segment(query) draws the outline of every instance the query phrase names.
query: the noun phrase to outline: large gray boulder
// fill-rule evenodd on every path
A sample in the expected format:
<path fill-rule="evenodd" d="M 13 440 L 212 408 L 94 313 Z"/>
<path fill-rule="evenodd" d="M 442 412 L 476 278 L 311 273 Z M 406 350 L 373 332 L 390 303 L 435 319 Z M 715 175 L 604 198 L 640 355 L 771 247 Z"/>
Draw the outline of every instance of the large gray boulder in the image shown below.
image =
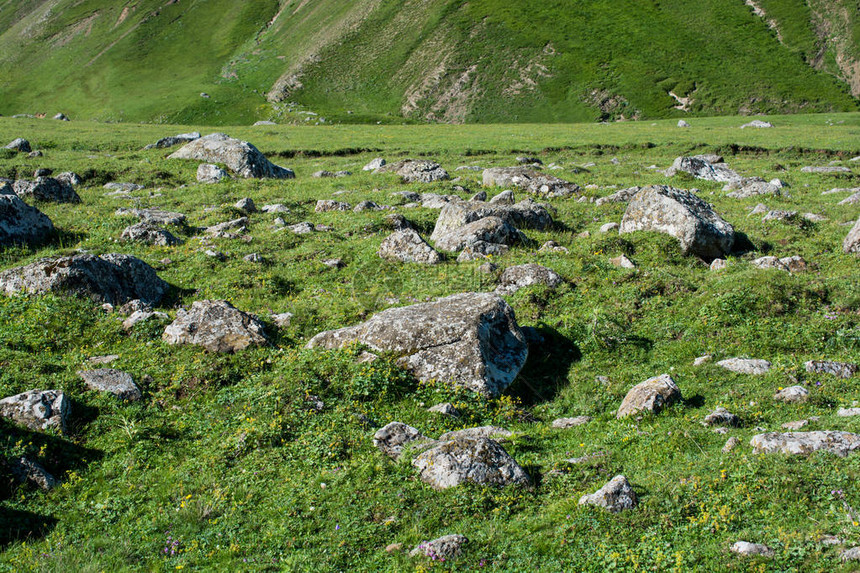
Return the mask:
<path fill-rule="evenodd" d="M 183 242 L 167 230 L 161 228 L 154 224 L 143 221 L 125 228 L 121 235 L 121 240 L 125 241 L 142 243 L 157 246 L 172 246 L 181 244 Z"/>
<path fill-rule="evenodd" d="M 532 194 L 547 198 L 568 197 L 578 193 L 582 190 L 577 184 L 525 167 L 509 167 L 507 168 L 490 168 L 483 171 L 482 178 L 483 186 L 516 187 Z"/>
<path fill-rule="evenodd" d="M 39 201 L 63 203 L 80 203 L 81 199 L 70 184 L 61 181 L 52 177 L 37 177 L 34 181 L 22 180 L 18 180 L 14 182 L 13 187 L 16 194 L 22 198 L 31 198 Z"/>
<path fill-rule="evenodd" d="M 190 310 L 179 310 L 176 319 L 165 330 L 161 339 L 169 345 L 190 344 L 200 346 L 211 352 L 234 353 L 253 345 L 263 344 L 267 341 L 264 331 L 264 325 L 255 317 L 237 309 L 225 300 L 202 300 L 193 302 Z"/>
<path fill-rule="evenodd" d="M 445 180 L 449 178 L 449 174 L 437 163 L 427 160 L 415 160 L 407 159 L 391 164 L 385 164 L 376 169 L 373 173 L 384 173 L 393 172 L 400 176 L 405 183 L 411 183 L 416 182 L 429 183 L 441 180 Z"/>
<path fill-rule="evenodd" d="M 740 182 L 743 178 L 723 163 L 713 163 L 703 156 L 695 156 L 689 157 L 683 156 L 675 159 L 671 167 L 663 172 L 666 176 L 671 177 L 682 171 L 689 174 L 696 178 L 705 180 L 721 182 Z"/>
<path fill-rule="evenodd" d="M 563 278 L 554 271 L 536 263 L 528 263 L 507 268 L 502 274 L 499 279 L 500 283 L 496 290 L 497 294 L 503 294 L 510 295 L 525 287 L 537 285 L 544 285 L 552 289 L 557 287 L 563 283 Z"/>
<path fill-rule="evenodd" d="M 440 299 L 436 301 L 382 311 L 366 322 L 359 325 L 321 333 L 312 338 L 307 346 L 311 348 L 339 348 L 355 342 L 367 345 L 373 352 L 391 352 L 401 356 L 400 363 L 423 381 L 435 380 L 465 387 L 490 396 L 497 396 L 511 384 L 525 363 L 528 353 L 527 343 L 515 319 L 513 309 L 498 295 L 486 293 L 463 293 Z"/>
<path fill-rule="evenodd" d="M 45 258 L 28 265 L 0 272 L 0 290 L 9 297 L 20 293 L 37 294 L 52 293 L 87 297 L 97 302 L 119 305 L 138 298 L 148 304 L 156 304 L 169 289 L 169 285 L 157 276 L 153 268 L 136 257 L 122 254 L 106 254 L 99 256 L 88 254 L 72 256 Z"/>
<path fill-rule="evenodd" d="M 859 218 L 846 237 L 843 242 L 843 251 L 847 254 L 853 253 L 859 255 L 860 255 L 860 220 Z"/>
<path fill-rule="evenodd" d="M 799 432 L 779 433 L 775 432 L 760 434 L 753 437 L 750 442 L 754 454 L 760 454 L 779 453 L 797 455 L 804 455 L 819 451 L 825 451 L 835 454 L 840 457 L 845 457 L 860 447 L 860 435 L 852 433 L 839 431 L 813 431 L 811 432 Z"/>
<path fill-rule="evenodd" d="M 232 138 L 222 133 L 215 133 L 196 139 L 169 156 L 170 159 L 191 159 L 206 162 L 223 164 L 229 169 L 238 175 L 245 178 L 265 178 L 290 179 L 295 177 L 293 170 L 278 166 L 272 163 L 254 146 L 247 142 Z"/>
<path fill-rule="evenodd" d="M 541 230 L 550 229 L 553 225 L 553 219 L 546 207 L 529 199 L 512 205 L 475 202 L 452 202 L 445 204 L 438 217 L 431 238 L 434 242 L 453 231 L 483 218 L 496 217 L 516 228 L 527 228 Z"/>
<path fill-rule="evenodd" d="M 718 258 L 730 252 L 734 243 L 735 235 L 733 227 L 719 216 L 708 203 L 688 191 L 665 186 L 651 186 L 643 189 L 632 198 L 622 219 L 619 232 L 623 234 L 639 231 L 654 231 L 671 235 L 679 240 L 682 251 L 686 254 L 693 254 L 708 259 Z"/>
<path fill-rule="evenodd" d="M 4 417 L 35 431 L 44 431 L 54 428 L 65 434 L 67 430 L 67 423 L 71 410 L 70 402 L 62 391 L 52 390 L 32 390 L 9 397 L 0 400 L 0 416 Z"/>
<path fill-rule="evenodd" d="M 604 486 L 592 494 L 583 495 L 579 501 L 579 505 L 594 505 L 615 513 L 635 508 L 638 504 L 638 499 L 632 487 L 624 475 L 617 475 Z"/>
<path fill-rule="evenodd" d="M 504 449 L 499 443 L 487 438 L 463 438 L 442 443 L 420 454 L 412 461 L 412 465 L 419 470 L 421 480 L 437 489 L 445 489 L 469 482 L 479 485 L 528 485 L 532 482 L 528 475 Z"/>
<path fill-rule="evenodd" d="M 413 229 L 403 229 L 395 232 L 387 237 L 382 243 L 377 253 L 383 259 L 394 262 L 426 264 L 439 264 L 442 260 L 441 255 L 422 239 L 420 235 Z"/>
<path fill-rule="evenodd" d="M 15 244 L 35 244 L 43 242 L 56 230 L 51 220 L 35 207 L 28 205 L 16 195 L 0 193 L 0 245 L 5 246 Z M 6 185 L 6 189 L 11 189 Z"/>
<path fill-rule="evenodd" d="M 665 407 L 681 400 L 682 394 L 675 381 L 667 373 L 645 381 L 633 387 L 624 398 L 616 414 L 619 419 L 642 412 L 658 413 Z"/>
<path fill-rule="evenodd" d="M 522 242 L 522 237 L 517 229 L 498 217 L 492 216 L 479 219 L 463 226 L 452 229 L 445 233 L 436 235 L 434 246 L 442 250 L 456 252 L 479 243 L 511 246 Z"/>
<path fill-rule="evenodd" d="M 89 370 L 79 371 L 78 374 L 82 379 L 87 387 L 98 392 L 107 392 L 123 400 L 130 401 L 137 401 L 141 399 L 142 395 L 141 391 L 134 381 L 130 374 L 116 369 L 98 369 L 96 370 Z"/>

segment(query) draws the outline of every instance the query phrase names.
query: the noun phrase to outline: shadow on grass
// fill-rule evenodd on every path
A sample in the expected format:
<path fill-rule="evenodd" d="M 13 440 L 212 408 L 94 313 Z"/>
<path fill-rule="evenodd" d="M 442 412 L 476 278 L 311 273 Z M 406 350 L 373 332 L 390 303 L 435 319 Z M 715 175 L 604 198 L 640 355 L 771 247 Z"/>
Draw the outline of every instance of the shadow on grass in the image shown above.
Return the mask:
<path fill-rule="evenodd" d="M 56 518 L 35 513 L 7 508 L 0 504 L 0 549 L 16 542 L 41 538 L 47 535 L 53 529 L 57 522 Z"/>
<path fill-rule="evenodd" d="M 541 326 L 528 331 L 529 345 L 529 356 L 526 364 L 507 393 L 518 398 L 525 406 L 529 406 L 553 400 L 561 388 L 567 383 L 570 366 L 583 358 L 579 348 L 556 330 L 545 326 Z"/>

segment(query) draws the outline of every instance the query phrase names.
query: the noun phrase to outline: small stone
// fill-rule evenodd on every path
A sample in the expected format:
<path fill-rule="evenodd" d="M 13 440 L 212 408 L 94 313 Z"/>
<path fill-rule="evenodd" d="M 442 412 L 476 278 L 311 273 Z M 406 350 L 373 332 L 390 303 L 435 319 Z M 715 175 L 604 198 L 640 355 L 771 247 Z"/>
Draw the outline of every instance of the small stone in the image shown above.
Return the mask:
<path fill-rule="evenodd" d="M 255 317 L 237 309 L 225 300 L 202 300 L 193 302 L 191 309 L 178 311 L 176 320 L 166 328 L 162 336 L 164 342 L 171 345 L 188 344 L 200 346 L 211 352 L 234 353 L 243 350 L 249 346 L 266 343 L 263 324 Z"/>
<path fill-rule="evenodd" d="M 428 408 L 428 412 L 438 413 L 453 417 L 459 417 L 459 413 L 457 409 L 450 403 L 440 403 Z"/>
<path fill-rule="evenodd" d="M 260 263 L 264 262 L 264 257 L 257 253 L 252 253 L 243 257 L 243 260 L 247 262 Z"/>
<path fill-rule="evenodd" d="M 235 208 L 247 214 L 255 213 L 258 211 L 253 199 L 245 197 L 241 199 L 235 204 Z"/>
<path fill-rule="evenodd" d="M 9 469 L 15 479 L 22 483 L 30 483 L 45 491 L 49 491 L 58 485 L 59 481 L 41 465 L 24 457 L 11 458 L 7 461 Z"/>
<path fill-rule="evenodd" d="M 763 544 L 752 543 L 744 541 L 738 541 L 730 547 L 730 551 L 733 553 L 744 556 L 758 556 L 770 558 L 775 555 L 774 550 Z"/>
<path fill-rule="evenodd" d="M 728 264 L 726 260 L 718 258 L 713 260 L 709 266 L 710 270 L 714 271 L 721 270 L 727 268 Z"/>
<path fill-rule="evenodd" d="M 296 224 L 287 226 L 286 228 L 295 234 L 299 235 L 303 235 L 312 233 L 315 231 L 315 227 L 312 223 L 308 222 L 303 222 Z"/>
<path fill-rule="evenodd" d="M 658 413 L 665 407 L 681 400 L 682 398 L 681 392 L 674 380 L 667 373 L 663 375 L 649 379 L 633 387 L 625 397 L 616 414 L 618 419 L 643 412 Z"/>
<path fill-rule="evenodd" d="M 288 313 L 272 314 L 271 319 L 275 324 L 278 328 L 285 328 L 290 326 L 293 317 L 293 313 L 286 312 Z"/>
<path fill-rule="evenodd" d="M 722 450 L 723 453 L 728 453 L 732 451 L 735 447 L 741 443 L 739 438 L 733 436 L 729 438 L 723 447 Z"/>
<path fill-rule="evenodd" d="M 840 555 L 840 559 L 844 562 L 852 561 L 856 561 L 860 560 L 860 546 L 856 546 L 858 547 L 853 547 L 844 551 Z"/>
<path fill-rule="evenodd" d="M 593 494 L 582 496 L 579 501 L 579 505 L 593 505 L 604 508 L 611 512 L 615 513 L 635 508 L 638 504 L 638 499 L 632 487 L 624 475 L 617 475 L 605 485 Z"/>
<path fill-rule="evenodd" d="M 398 552 L 402 550 L 403 544 L 401 543 L 393 543 L 386 546 L 385 550 L 387 553 L 391 553 Z"/>
<path fill-rule="evenodd" d="M 156 312 L 144 310 L 139 310 L 132 313 L 122 324 L 123 329 L 127 331 L 131 330 L 139 323 L 153 319 L 166 320 L 169 318 L 167 314 L 163 312 Z"/>
<path fill-rule="evenodd" d="M 592 420 L 592 418 L 588 416 L 576 416 L 578 417 L 566 418 L 560 418 L 553 421 L 551 425 L 553 428 L 562 429 L 567 429 L 586 424 Z"/>
<path fill-rule="evenodd" d="M 332 200 L 320 200 L 316 202 L 315 211 L 316 213 L 335 211 L 348 211 L 352 208 L 349 203 Z"/>
<path fill-rule="evenodd" d="M 635 269 L 637 266 L 624 255 L 618 256 L 609 260 L 612 265 L 619 268 L 630 269 Z"/>
<path fill-rule="evenodd" d="M 130 401 L 139 401 L 142 396 L 141 389 L 135 384 L 131 375 L 123 371 L 112 369 L 97 369 L 99 370 L 79 371 L 78 374 L 83 380 L 86 386 L 93 390 L 110 393 L 123 400 Z"/>
<path fill-rule="evenodd" d="M 531 479 L 528 475 L 504 449 L 498 442 L 487 438 L 462 438 L 441 443 L 417 456 L 412 462 L 413 467 L 419 470 L 421 480 L 437 489 L 447 489 L 467 482 L 479 485 L 495 485 L 502 486 L 531 484 Z"/>
<path fill-rule="evenodd" d="M 398 460 L 407 446 L 414 447 L 418 447 L 422 446 L 431 447 L 435 441 L 423 435 L 416 428 L 400 422 L 391 422 L 376 432 L 373 437 L 373 445 L 386 455 L 394 460 Z"/>
<path fill-rule="evenodd" d="M 608 233 L 612 231 L 617 231 L 619 227 L 619 223 L 611 222 L 605 224 L 600 227 L 599 232 L 602 233 Z"/>
<path fill-rule="evenodd" d="M 365 165 L 362 169 L 364 171 L 373 171 L 387 164 L 385 158 L 375 158 Z"/>
<path fill-rule="evenodd" d="M 197 181 L 206 184 L 214 184 L 226 179 L 230 178 L 229 173 L 216 165 L 210 164 L 202 164 L 198 166 L 196 175 Z"/>
<path fill-rule="evenodd" d="M 725 425 L 732 426 L 737 426 L 740 424 L 740 420 L 738 416 L 729 412 L 728 410 L 722 407 L 718 407 L 710 414 L 704 418 L 703 423 L 707 426 Z"/>
<path fill-rule="evenodd" d="M 808 399 L 809 391 L 805 388 L 801 386 L 791 386 L 778 391 L 773 398 L 775 400 L 787 403 L 793 403 L 804 402 Z"/>
<path fill-rule="evenodd" d="M 860 416 L 860 408 L 840 408 L 837 412 L 837 416 L 842 417 L 847 417 Z"/>
<path fill-rule="evenodd" d="M 461 554 L 463 546 L 469 541 L 465 536 L 455 534 L 453 535 L 448 535 L 429 541 L 422 542 L 409 553 L 410 557 L 423 556 L 429 558 L 433 561 L 446 561 L 455 558 Z"/>
<path fill-rule="evenodd" d="M 750 442 L 754 454 L 767 454 L 778 453 L 794 455 L 807 455 L 817 451 L 829 452 L 843 458 L 860 448 L 860 435 L 847 432 L 835 431 L 814 431 L 810 432 L 768 433 L 755 435 Z"/>
<path fill-rule="evenodd" d="M 769 371 L 771 367 L 771 363 L 765 360 L 757 359 L 730 358 L 717 362 L 717 366 L 724 368 L 733 372 L 754 375 L 762 375 Z"/>
<path fill-rule="evenodd" d="M 855 375 L 860 369 L 857 364 L 836 362 L 832 361 L 809 361 L 805 363 L 805 371 L 812 373 L 826 373 L 840 378 L 847 379 Z"/>
<path fill-rule="evenodd" d="M 439 436 L 439 441 L 449 441 L 467 438 L 471 439 L 482 438 L 491 438 L 500 442 L 513 435 L 508 429 L 495 426 L 482 426 L 453 431 L 445 433 Z"/>
<path fill-rule="evenodd" d="M 809 424 L 809 420 L 796 420 L 798 421 L 793 421 L 782 424 L 782 428 L 792 431 L 796 431 L 803 428 Z"/>
<path fill-rule="evenodd" d="M 687 128 L 691 127 L 690 124 L 683 120 L 679 120 L 677 126 L 677 127 L 682 128 Z"/>
<path fill-rule="evenodd" d="M 693 365 L 696 366 L 700 366 L 711 361 L 713 357 L 711 356 L 713 355 L 704 355 L 697 358 L 693 361 Z"/>

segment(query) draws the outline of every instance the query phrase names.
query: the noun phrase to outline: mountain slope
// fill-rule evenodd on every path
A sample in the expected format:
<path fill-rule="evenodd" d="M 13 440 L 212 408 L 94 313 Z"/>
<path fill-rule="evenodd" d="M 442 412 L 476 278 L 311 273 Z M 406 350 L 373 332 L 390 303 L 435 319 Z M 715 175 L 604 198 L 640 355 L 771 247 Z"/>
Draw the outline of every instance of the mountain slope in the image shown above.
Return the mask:
<path fill-rule="evenodd" d="M 356 0 L 350 3 L 333 0 L 253 0 L 237 3 L 220 0 L 140 0 L 116 5 L 100 0 L 0 1 L 0 114 L 65 112 L 75 118 L 222 124 L 264 119 L 308 119 L 294 112 L 307 108 L 338 121 L 400 121 L 404 118 L 450 122 L 545 122 L 694 115 L 845 110 L 856 109 L 860 85 L 860 26 L 856 0 L 708 0 L 692 3 L 681 0 L 599 0 L 572 4 L 556 0 L 516 3 L 493 0 Z"/>

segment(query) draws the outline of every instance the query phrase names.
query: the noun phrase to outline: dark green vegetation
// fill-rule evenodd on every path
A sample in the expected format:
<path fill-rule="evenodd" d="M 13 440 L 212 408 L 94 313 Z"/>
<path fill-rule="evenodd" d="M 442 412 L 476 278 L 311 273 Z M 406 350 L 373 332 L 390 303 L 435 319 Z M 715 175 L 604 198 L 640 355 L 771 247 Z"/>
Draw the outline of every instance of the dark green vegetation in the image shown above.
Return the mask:
<path fill-rule="evenodd" d="M 836 408 L 859 400 L 858 381 L 806 374 L 802 362 L 815 358 L 860 363 L 860 261 L 839 248 L 860 207 L 836 205 L 845 195 L 820 195 L 832 187 L 860 187 L 854 156 L 860 155 L 860 114 L 769 118 L 777 128 L 739 131 L 743 118 L 701 119 L 682 131 L 672 121 L 580 126 L 248 127 L 226 129 L 297 172 L 296 181 L 234 181 L 212 186 L 193 185 L 196 163 L 165 159 L 168 150 L 140 151 L 143 145 L 193 127 L 120 125 L 1 119 L 0 144 L 22 135 L 46 153 L 38 160 L 20 155 L 0 158 L 0 177 L 28 176 L 39 166 L 84 175 L 80 205 L 40 204 L 62 233 L 43 248 L 0 251 L 0 270 L 75 249 L 136 254 L 176 288 L 166 312 L 203 298 L 225 298 L 265 319 L 272 312 L 294 312 L 293 325 L 281 331 L 268 322 L 273 345 L 228 356 L 161 343 L 162 324 L 144 324 L 125 334 L 117 317 L 86 301 L 46 297 L 0 298 L 0 397 L 37 387 L 63 389 L 74 400 L 71 437 L 37 434 L 0 421 L 0 456 L 27 453 L 61 478 L 64 484 L 50 494 L 3 481 L 0 567 L 11 571 L 230 570 L 483 570 L 505 571 L 702 570 L 847 571 L 835 549 L 818 544 L 820 534 L 838 535 L 850 546 L 860 545 L 859 504 L 860 458 L 753 456 L 747 442 L 761 427 L 777 431 L 784 422 L 820 415 L 808 428 L 860 431 L 860 419 L 835 417 Z M 435 268 L 385 264 L 374 253 L 385 236 L 384 213 L 313 213 L 315 201 L 346 189 L 338 200 L 391 203 L 394 190 L 451 193 L 452 183 L 402 185 L 395 176 L 363 174 L 360 167 L 374 157 L 433 157 L 474 192 L 481 172 L 453 171 L 458 165 L 507 166 L 519 155 L 533 155 L 566 168 L 552 173 L 586 186 L 588 196 L 608 195 L 608 187 L 662 183 L 697 189 L 753 245 L 719 273 L 680 253 L 674 240 L 655 234 L 603 235 L 598 227 L 621 218 L 624 207 L 554 199 L 559 227 L 549 232 L 526 231 L 538 245 L 551 238 L 571 250 L 563 255 L 521 246 L 495 262 L 503 267 L 534 261 L 558 271 L 568 282 L 556 291 L 530 287 L 508 298 L 521 325 L 536 327 L 545 338 L 513 388 L 496 400 L 416 383 L 386 359 L 370 365 L 355 364 L 358 348 L 343 352 L 303 351 L 307 338 L 324 329 L 354 324 L 389 305 L 495 286 L 495 277 L 451 260 Z M 408 422 L 434 438 L 448 429 L 493 423 L 517 432 L 504 448 L 535 478 L 535 489 L 464 487 L 438 492 L 419 482 L 409 464 L 395 465 L 372 447 L 372 431 L 392 420 Z M 738 172 L 791 182 L 791 198 L 729 199 L 716 183 L 664 177 L 647 166 L 667 167 L 678 154 L 720 152 Z M 231 255 L 223 264 L 205 256 L 192 228 L 235 218 L 234 202 L 247 195 L 259 205 L 278 202 L 288 205 L 287 222 L 326 223 L 335 230 L 301 237 L 271 230 L 273 215 L 252 215 L 250 243 L 217 238 L 214 247 Z M 183 247 L 155 248 L 115 242 L 129 220 L 114 216 L 115 209 L 133 204 L 179 210 L 190 217 Z M 617 422 L 613 414 L 630 386 L 660 373 L 672 373 L 686 401 L 654 417 Z M 127 406 L 87 390 L 75 374 L 91 356 L 119 354 L 112 366 L 129 371 L 145 392 L 142 403 Z M 623 471 L 641 497 L 640 508 L 616 516 L 576 505 L 579 498 Z M 433 563 L 383 551 L 390 542 L 406 548 L 448 533 L 462 533 L 472 540 L 456 563 Z M 705 354 L 767 358 L 775 368 L 761 378 L 729 373 L 712 364 L 693 368 L 692 359 Z M 704 416 L 721 404 L 741 417 L 740 446 L 730 454 L 720 453 L 726 438 L 699 424 Z M 759 200 L 774 208 L 819 213 L 829 220 L 812 224 L 765 222 L 748 212 Z M 748 261 L 763 254 L 803 256 L 813 268 L 796 274 L 754 269 Z M 772 561 L 745 560 L 727 552 L 738 539 L 766 543 L 777 551 Z M 793 378 L 811 390 L 811 400 L 803 405 L 776 404 L 770 397 Z M 133 201 L 105 196 L 101 184 L 115 180 L 146 184 Z M 838 177 L 800 173 L 802 165 L 852 165 L 855 175 Z M 428 236 L 438 212 L 421 208 L 401 211 Z M 592 415 L 592 423 L 567 431 L 549 428 L 553 418 Z M 465 415 L 460 421 L 427 412 L 426 406 L 451 400 Z M 312 179 L 311 172 L 347 169 L 355 174 L 339 180 Z M 625 253 L 639 268 L 615 269 L 607 259 Z M 574 467 L 563 460 L 599 452 L 607 455 Z M 325 402 L 321 413 L 307 407 L 308 394 Z M 347 267 L 336 271 L 322 261 L 342 257 Z M 263 265 L 241 260 L 254 251 L 267 258 Z"/>
<path fill-rule="evenodd" d="M 761 0 L 762 17 L 740 0 L 685 1 L 593 0 L 587 2 L 474 0 L 320 0 L 186 1 L 144 0 L 119 4 L 95 0 L 19 1 L 1 0 L 0 5 L 0 114 L 64 112 L 74 119 L 227 125 L 271 118 L 283 124 L 320 120 L 300 112 L 312 111 L 338 123 L 399 122 L 407 119 L 449 122 L 566 122 L 624 118 L 855 110 L 860 89 L 860 23 L 857 0 Z"/>

